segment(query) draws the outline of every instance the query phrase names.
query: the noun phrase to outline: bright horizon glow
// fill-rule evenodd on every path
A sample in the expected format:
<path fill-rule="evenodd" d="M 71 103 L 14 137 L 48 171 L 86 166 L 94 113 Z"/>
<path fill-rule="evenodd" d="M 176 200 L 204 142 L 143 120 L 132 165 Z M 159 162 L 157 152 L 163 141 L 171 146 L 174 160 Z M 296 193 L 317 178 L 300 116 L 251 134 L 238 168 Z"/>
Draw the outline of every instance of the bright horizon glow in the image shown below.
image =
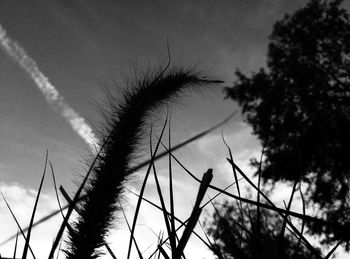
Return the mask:
<path fill-rule="evenodd" d="M 18 43 L 7 36 L 7 33 L 0 23 L 0 44 L 5 53 L 9 55 L 31 78 L 35 83 L 37 87 L 42 93 L 47 101 L 54 110 L 57 110 L 60 115 L 69 123 L 71 127 L 89 146 L 93 153 L 96 153 L 99 142 L 91 127 L 86 122 L 84 118 L 80 116 L 77 112 L 66 103 L 63 97 L 49 80 L 40 70 L 37 64 Z"/>

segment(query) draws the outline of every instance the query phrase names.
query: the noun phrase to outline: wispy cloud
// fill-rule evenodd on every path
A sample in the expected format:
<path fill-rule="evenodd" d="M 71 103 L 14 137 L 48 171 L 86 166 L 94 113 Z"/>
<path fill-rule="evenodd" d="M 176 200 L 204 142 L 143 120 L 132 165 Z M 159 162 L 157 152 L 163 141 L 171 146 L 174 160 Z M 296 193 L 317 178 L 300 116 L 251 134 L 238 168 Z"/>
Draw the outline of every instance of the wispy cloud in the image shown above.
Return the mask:
<path fill-rule="evenodd" d="M 95 152 L 98 140 L 90 126 L 86 122 L 84 118 L 82 117 L 66 103 L 63 97 L 49 80 L 40 70 L 36 63 L 17 42 L 8 37 L 5 29 L 4 29 L 0 23 L 0 46 L 13 60 L 17 62 L 24 71 L 30 76 L 44 96 L 47 102 L 67 120 L 75 132 L 89 145 L 93 152 Z"/>

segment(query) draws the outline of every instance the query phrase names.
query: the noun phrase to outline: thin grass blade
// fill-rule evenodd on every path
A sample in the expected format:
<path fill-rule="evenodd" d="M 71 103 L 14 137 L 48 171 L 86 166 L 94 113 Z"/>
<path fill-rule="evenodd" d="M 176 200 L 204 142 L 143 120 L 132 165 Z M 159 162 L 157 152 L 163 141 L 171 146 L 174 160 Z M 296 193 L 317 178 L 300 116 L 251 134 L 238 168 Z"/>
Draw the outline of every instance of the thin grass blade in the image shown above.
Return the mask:
<path fill-rule="evenodd" d="M 303 194 L 301 190 L 301 186 L 299 186 L 299 190 L 302 202 L 302 206 L 303 214 L 304 216 L 306 212 L 305 206 L 305 202 Z M 305 225 L 305 221 L 303 218 L 302 221 L 301 234 L 303 234 L 304 229 Z M 299 247 L 301 239 L 299 238 L 298 240 L 297 247 Z"/>
<path fill-rule="evenodd" d="M 46 155 L 44 169 L 43 174 L 41 180 L 36 198 L 29 225 L 27 235 L 26 241 L 24 247 L 22 258 L 25 259 L 26 259 L 29 247 L 30 238 L 31 236 L 31 232 L 34 221 L 35 214 L 36 212 L 39 199 L 46 172 L 47 165 L 48 159 L 48 152 L 47 150 Z"/>
<path fill-rule="evenodd" d="M 61 204 L 58 193 L 57 188 L 56 180 L 54 171 L 53 166 L 51 162 L 52 161 L 49 161 L 50 169 L 51 169 L 51 173 L 53 181 L 55 193 L 57 202 L 63 218 L 64 218 L 63 210 Z"/>
<path fill-rule="evenodd" d="M 173 185 L 172 166 L 172 159 L 170 154 L 168 154 L 168 158 L 169 178 L 169 186 L 170 210 L 170 218 L 171 232 L 174 237 L 170 237 L 170 243 L 175 250 L 176 245 L 176 241 L 177 237 L 175 230 L 175 222 L 174 218 L 175 214 L 174 204 Z M 168 134 L 168 147 L 170 151 L 171 149 L 171 112 L 169 117 Z"/>
<path fill-rule="evenodd" d="M 175 251 L 175 237 L 171 229 L 169 220 L 168 215 L 169 214 L 166 208 L 164 200 L 161 189 L 156 171 L 154 164 L 155 163 L 152 163 L 153 171 L 157 189 L 157 191 L 161 205 L 161 208 L 164 220 L 169 238 L 170 242 L 171 249 L 173 252 L 173 248 Z"/>
<path fill-rule="evenodd" d="M 165 251 L 162 246 L 159 245 L 158 248 L 160 252 L 163 256 L 165 259 L 170 259 L 170 258 Z"/>
<path fill-rule="evenodd" d="M 132 242 L 133 237 L 139 212 L 142 200 L 142 199 L 146 185 L 150 171 L 152 167 L 152 164 L 157 153 L 161 140 L 163 136 L 164 132 L 167 122 L 168 118 L 168 114 L 167 114 L 160 136 L 160 137 L 156 145 L 155 150 L 151 157 L 149 166 L 148 167 L 140 192 L 140 193 L 135 211 L 131 232 L 129 243 L 127 259 L 131 258 L 130 257 Z"/>
<path fill-rule="evenodd" d="M 150 162 L 152 163 L 153 173 L 155 179 L 157 190 L 157 191 L 160 201 L 162 209 L 162 213 L 164 218 L 164 220 L 169 238 L 170 241 L 171 251 L 175 251 L 176 245 L 175 237 L 170 226 L 170 223 L 168 217 L 168 212 L 166 208 L 162 192 L 159 182 L 155 166 L 154 162 Z M 152 148 L 152 140 L 151 136 L 152 132 L 151 131 L 150 138 L 150 151 L 151 155 L 153 153 Z"/>
<path fill-rule="evenodd" d="M 18 240 L 18 236 L 19 234 L 17 230 L 17 232 L 15 242 L 14 252 L 13 259 L 17 258 L 16 257 L 16 255 Z"/>
<path fill-rule="evenodd" d="M 261 189 L 260 191 L 261 185 L 261 170 L 262 162 L 264 151 L 264 146 L 263 149 L 262 148 L 260 159 L 258 171 L 258 177 L 257 196 L 257 205 L 258 203 L 257 210 L 257 219 L 256 223 L 257 247 L 257 253 L 260 254 L 260 249 L 261 249 L 260 245 L 261 233 L 261 213 L 259 203 L 260 205 L 260 195 Z"/>
<path fill-rule="evenodd" d="M 329 252 L 324 259 L 329 259 L 339 246 L 342 242 L 343 244 L 343 240 L 340 240 Z"/>
<path fill-rule="evenodd" d="M 280 253 L 281 255 L 284 249 L 284 235 L 286 227 L 286 222 L 287 221 L 283 220 L 282 226 L 279 239 L 279 247 Z M 290 211 L 291 205 L 294 197 L 294 193 L 295 193 L 298 181 L 299 180 L 295 180 L 294 184 L 293 185 L 291 194 L 289 200 L 288 205 L 285 205 L 287 211 Z"/>
<path fill-rule="evenodd" d="M 212 179 L 213 178 L 212 169 L 208 169 L 208 170 L 205 174 L 204 172 L 202 179 L 197 196 L 194 207 L 193 209 L 187 225 L 183 233 L 175 252 L 174 255 L 173 259 L 179 259 L 183 253 L 185 246 L 186 246 L 192 232 L 193 232 L 195 225 L 196 225 L 202 210 L 200 206 L 205 194 Z"/>
<path fill-rule="evenodd" d="M 17 225 L 18 229 L 20 230 L 21 234 L 25 241 L 26 241 L 27 238 L 26 238 L 25 234 L 22 229 L 16 217 L 7 201 L 2 192 L 0 191 L 1 194 L 4 201 L 5 201 L 6 205 L 8 208 Z M 36 258 L 29 244 L 28 246 L 30 251 L 34 259 Z"/>
<path fill-rule="evenodd" d="M 234 181 L 235 181 L 238 194 L 239 197 L 241 197 L 240 189 L 239 184 L 237 173 L 235 167 L 231 165 L 234 177 Z M 222 132 L 222 138 L 223 142 L 227 148 L 228 150 L 230 159 L 233 161 L 233 157 L 231 148 L 230 147 L 225 140 L 225 139 Z M 243 214 L 243 210 L 242 203 L 240 200 L 239 203 L 240 209 L 242 222 L 244 225 Z"/>
<path fill-rule="evenodd" d="M 134 236 L 133 234 L 132 236 L 133 240 L 135 244 L 135 246 L 137 250 L 139 257 L 139 258 L 143 259 L 143 257 L 138 245 Z M 124 210 L 121 205 L 120 205 L 122 213 L 128 228 L 131 234 L 131 228 L 126 216 Z"/>
<path fill-rule="evenodd" d="M 161 245 L 163 237 L 162 234 L 162 232 L 160 232 L 158 236 L 158 243 L 157 248 L 160 244 Z M 161 252 L 160 251 L 158 247 L 157 251 L 159 251 L 158 254 L 158 259 L 160 259 Z M 154 256 L 156 259 L 157 254 L 155 252 Z"/>
<path fill-rule="evenodd" d="M 56 259 L 60 258 L 59 257 L 59 255 L 61 250 L 62 242 L 63 242 L 62 239 L 59 245 L 58 250 L 56 257 Z"/>

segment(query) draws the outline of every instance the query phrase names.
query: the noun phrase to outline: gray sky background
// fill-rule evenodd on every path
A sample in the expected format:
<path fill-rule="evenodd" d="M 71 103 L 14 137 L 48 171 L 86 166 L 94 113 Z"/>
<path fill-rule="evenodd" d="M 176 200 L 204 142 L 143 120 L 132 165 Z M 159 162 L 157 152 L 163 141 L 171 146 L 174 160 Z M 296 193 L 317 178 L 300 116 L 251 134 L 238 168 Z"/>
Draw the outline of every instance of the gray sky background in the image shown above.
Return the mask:
<path fill-rule="evenodd" d="M 231 85 L 234 77 L 234 70 L 238 67 L 244 71 L 249 72 L 264 65 L 267 46 L 267 39 L 273 23 L 285 13 L 301 5 L 305 1 L 231 1 L 223 1 L 218 4 L 211 1 L 153 1 L 149 2 L 139 1 L 42 1 L 5 1 L 0 1 L 0 21 L 10 38 L 18 42 L 35 61 L 40 69 L 74 109 L 91 123 L 94 128 L 101 128 L 101 118 L 98 108 L 103 105 L 104 95 L 100 82 L 110 83 L 112 78 L 116 79 L 119 89 L 123 87 L 123 77 L 134 72 L 134 67 L 141 71 L 150 66 L 167 62 L 166 41 L 169 41 L 173 64 L 194 65 L 208 74 L 225 80 L 225 85 Z M 50 108 L 27 74 L 2 51 L 0 65 L 1 87 L 2 91 L 0 104 L 1 116 L 1 180 L 6 181 L 16 181 L 27 184 L 36 183 L 47 147 L 58 173 L 59 178 L 70 178 L 71 170 L 70 166 L 75 166 L 78 157 L 84 153 L 85 144 L 62 118 Z M 191 95 L 178 105 L 180 111 L 174 119 L 174 131 L 182 137 L 220 120 L 237 108 L 231 100 L 224 101 L 224 95 L 221 87 L 212 91 L 204 91 L 199 95 Z"/>
<path fill-rule="evenodd" d="M 17 42 L 36 63 L 40 69 L 75 111 L 85 118 L 94 130 L 103 128 L 101 115 L 98 109 L 106 105 L 102 84 L 111 84 L 112 78 L 117 82 L 116 92 L 123 88 L 123 77 L 134 74 L 135 66 L 140 71 L 158 64 L 165 64 L 167 60 L 166 42 L 169 42 L 173 65 L 194 66 L 210 76 L 214 76 L 225 81 L 224 86 L 233 85 L 235 68 L 249 73 L 265 65 L 268 40 L 273 24 L 287 12 L 291 12 L 305 4 L 305 0 L 278 0 L 186 1 L 120 1 L 116 0 L 94 1 L 43 0 L 37 1 L 0 0 L 0 24 L 6 31 L 8 37 Z M 46 149 L 54 166 L 58 184 L 64 185 L 71 194 L 75 187 L 74 183 L 84 171 L 84 162 L 89 156 L 89 147 L 60 114 L 50 107 L 31 79 L 15 61 L 2 50 L 0 54 L 0 180 L 2 188 L 8 190 L 7 195 L 11 196 L 10 192 L 32 195 L 32 190 L 37 188 L 43 168 Z M 223 119 L 239 107 L 230 100 L 225 100 L 221 86 L 214 89 L 186 95 L 184 99 L 173 105 L 173 143 L 183 140 Z M 229 169 L 225 162 L 226 150 L 221 142 L 220 130 L 179 152 L 179 157 L 199 175 L 212 166 L 216 172 L 214 182 L 221 186 L 228 184 Z M 258 154 L 260 146 L 238 113 L 232 121 L 222 129 L 237 159 L 247 171 L 248 158 Z M 191 189 L 190 179 L 178 175 L 177 180 L 179 193 L 195 193 L 197 189 Z M 49 198 L 53 193 L 51 181 L 48 176 L 44 189 L 47 196 L 47 207 L 43 209 L 42 214 L 55 208 Z M 0 230 L 0 241 L 9 236 Z M 158 128 L 162 125 L 162 120 L 153 119 Z M 22 202 L 12 199 L 20 208 Z M 186 203 L 189 208 L 194 199 Z"/>

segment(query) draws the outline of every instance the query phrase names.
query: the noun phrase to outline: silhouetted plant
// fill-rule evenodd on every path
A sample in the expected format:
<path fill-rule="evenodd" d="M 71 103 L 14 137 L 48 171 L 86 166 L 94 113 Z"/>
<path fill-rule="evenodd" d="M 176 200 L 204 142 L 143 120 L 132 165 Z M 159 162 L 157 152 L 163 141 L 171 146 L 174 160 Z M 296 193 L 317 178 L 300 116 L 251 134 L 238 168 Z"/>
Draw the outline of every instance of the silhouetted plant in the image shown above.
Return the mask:
<path fill-rule="evenodd" d="M 264 209 L 260 211 L 259 220 L 259 227 L 257 219 L 258 219 L 256 207 L 250 207 L 245 202 L 242 206 L 235 201 L 231 202 L 226 200 L 221 204 L 216 204 L 214 212 L 211 219 L 206 219 L 207 232 L 215 241 L 215 248 L 221 252 L 222 256 L 226 259 L 230 258 L 261 259 L 277 258 L 292 259 L 309 259 L 316 258 L 314 254 L 308 250 L 305 246 L 303 246 L 299 239 L 288 232 L 287 230 L 281 238 L 281 231 L 283 223 L 280 216 L 275 212 Z M 316 250 L 321 256 L 320 249 Z"/>
<path fill-rule="evenodd" d="M 334 222 L 350 222 L 350 199 L 349 194 L 350 162 L 349 158 L 350 150 L 350 90 L 350 22 L 348 12 L 341 6 L 342 0 L 323 1 L 319 0 L 310 0 L 305 7 L 275 23 L 270 39 L 267 58 L 267 68 L 254 73 L 250 77 L 236 71 L 237 79 L 232 88 L 226 88 L 227 97 L 237 101 L 242 108 L 242 112 L 265 148 L 261 178 L 272 183 L 282 180 L 307 182 L 310 201 L 314 202 L 327 211 L 321 213 L 326 220 Z M 310 224 L 311 233 L 325 234 L 324 242 L 329 243 L 340 239 L 350 241 L 350 233 L 338 231 L 326 226 L 317 226 Z M 252 164 L 258 167 L 257 161 L 252 159 Z M 350 242 L 345 248 L 350 249 Z"/>
<path fill-rule="evenodd" d="M 129 86 L 123 95 L 123 101 L 118 103 L 112 103 L 112 110 L 107 119 L 108 126 L 102 142 L 104 145 L 102 151 L 98 156 L 96 165 L 92 168 L 92 174 L 87 186 L 83 192 L 86 197 L 80 206 L 80 215 L 78 219 L 69 230 L 69 241 L 68 248 L 66 252 L 67 258 L 98 258 L 101 254 L 99 248 L 106 243 L 105 239 L 113 224 L 115 217 L 115 213 L 118 209 L 118 203 L 123 192 L 123 187 L 124 183 L 130 176 L 129 170 L 137 149 L 138 149 L 144 128 L 145 122 L 151 111 L 153 111 L 162 104 L 173 99 L 184 90 L 193 89 L 197 87 L 218 83 L 220 81 L 205 79 L 200 74 L 188 69 L 174 69 L 167 71 L 163 70 L 158 72 L 148 74 L 140 80 Z"/>

